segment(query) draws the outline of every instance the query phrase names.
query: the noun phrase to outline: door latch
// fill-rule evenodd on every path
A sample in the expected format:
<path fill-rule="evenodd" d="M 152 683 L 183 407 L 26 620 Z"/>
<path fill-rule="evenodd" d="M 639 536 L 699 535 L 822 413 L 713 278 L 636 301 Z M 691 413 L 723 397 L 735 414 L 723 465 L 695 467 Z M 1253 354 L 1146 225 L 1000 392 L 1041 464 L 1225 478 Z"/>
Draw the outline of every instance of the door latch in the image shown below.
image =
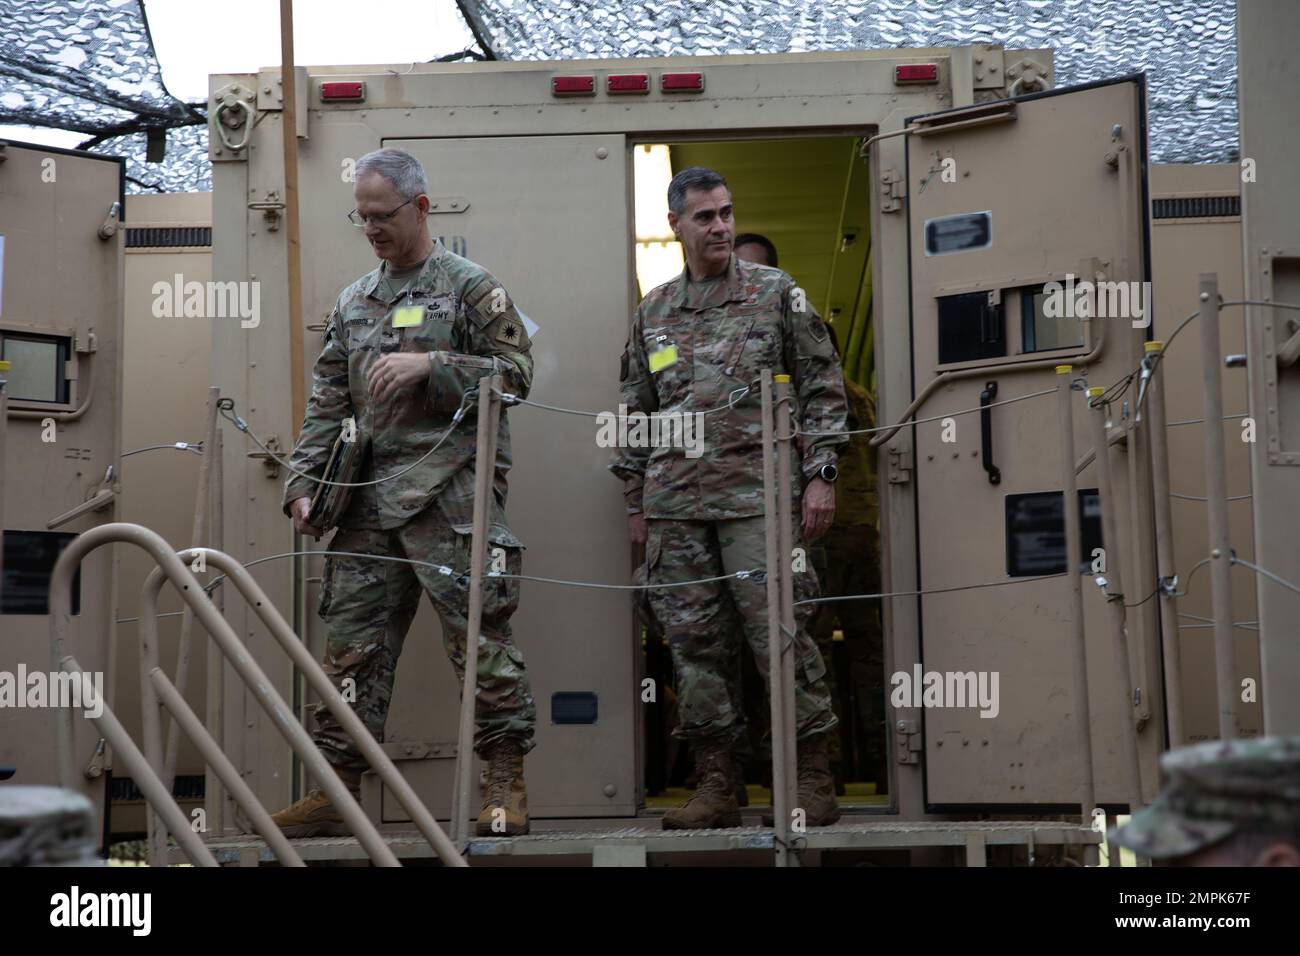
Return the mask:
<path fill-rule="evenodd" d="M 253 452 L 248 454 L 249 458 L 262 460 L 266 470 L 267 477 L 271 479 L 278 479 L 280 472 L 280 466 L 275 457 L 281 455 L 281 449 L 276 435 L 271 435 L 266 440 L 265 445 L 274 455 L 264 451 Z"/>

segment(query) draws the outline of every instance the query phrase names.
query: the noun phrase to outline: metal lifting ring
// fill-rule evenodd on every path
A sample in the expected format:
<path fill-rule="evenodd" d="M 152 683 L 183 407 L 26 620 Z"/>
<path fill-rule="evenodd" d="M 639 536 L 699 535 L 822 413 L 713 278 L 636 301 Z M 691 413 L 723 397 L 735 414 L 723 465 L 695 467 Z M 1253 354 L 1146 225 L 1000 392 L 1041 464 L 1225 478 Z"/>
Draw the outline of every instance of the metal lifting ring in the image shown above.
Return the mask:
<path fill-rule="evenodd" d="M 218 108 L 215 123 L 219 138 L 225 147 L 235 152 L 243 150 L 247 144 L 251 134 L 253 114 L 248 104 L 241 99 L 235 99 L 232 104 L 224 103 Z M 233 143 L 227 138 L 225 126 L 222 121 L 223 112 L 236 106 L 245 112 L 245 127 L 243 139 L 237 143 Z"/>

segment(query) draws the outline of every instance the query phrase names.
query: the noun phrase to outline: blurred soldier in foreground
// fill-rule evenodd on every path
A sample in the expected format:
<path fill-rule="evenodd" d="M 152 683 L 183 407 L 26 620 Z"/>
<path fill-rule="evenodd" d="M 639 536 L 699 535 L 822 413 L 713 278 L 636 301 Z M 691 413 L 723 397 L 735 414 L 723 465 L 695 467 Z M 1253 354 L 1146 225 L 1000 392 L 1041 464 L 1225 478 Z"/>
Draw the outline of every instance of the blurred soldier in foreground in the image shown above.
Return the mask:
<path fill-rule="evenodd" d="M 735 773 L 730 751 L 736 714 L 728 688 L 733 656 L 725 610 L 729 600 L 740 616 L 756 662 L 769 686 L 766 585 L 754 578 L 662 587 L 766 567 L 760 404 L 754 395 L 762 369 L 792 375 L 793 409 L 801 431 L 795 474 L 793 529 L 796 548 L 824 534 L 833 520 L 837 449 L 846 439 L 839 435 L 811 436 L 808 432 L 842 432 L 846 417 L 843 380 L 826 327 L 789 274 L 738 260 L 733 254 L 733 205 L 724 178 L 698 166 L 676 174 L 668 188 L 669 224 L 682 243 L 687 263 L 682 275 L 649 293 L 636 310 L 621 369 L 622 399 L 629 413 L 689 416 L 723 406 L 703 419 L 703 453 L 697 458 L 670 444 L 619 448 L 610 467 L 623 480 L 633 544 L 645 543 L 649 602 L 669 642 L 676 672 L 680 718 L 677 735 L 691 742 L 701 782 L 688 804 L 664 816 L 665 829 L 739 826 L 741 818 L 734 790 Z M 811 827 L 840 818 L 827 758 L 825 733 L 836 727 L 821 656 L 805 628 L 812 607 L 796 608 L 796 736 L 798 740 L 798 803 Z M 795 575 L 796 600 L 816 596 L 816 577 L 810 568 Z"/>
<path fill-rule="evenodd" d="M 294 469 L 321 476 L 344 419 L 353 419 L 358 439 L 370 445 L 359 481 L 378 482 L 357 488 L 341 517 L 330 550 L 411 559 L 469 571 L 474 489 L 475 417 L 453 418 L 466 394 L 485 375 L 502 374 L 505 391 L 524 396 L 531 386 L 533 367 L 526 327 L 501 285 L 482 267 L 448 251 L 428 234 L 428 181 L 419 160 L 402 150 L 382 149 L 357 161 L 351 222 L 363 230 L 382 265 L 342 291 L 327 321 L 325 344 L 314 368 L 312 393 L 292 460 Z M 468 593 L 465 583 L 427 566 L 355 557 L 327 558 L 318 611 L 328 627 L 324 668 L 377 740 L 382 741 L 398 659 L 423 589 L 441 619 L 445 650 L 463 680 Z M 495 580 L 485 584 L 477 674 L 475 751 L 488 762 L 487 792 L 476 830 L 481 835 L 513 835 L 529 831 L 522 758 L 534 745 L 535 708 L 522 655 L 512 641 L 508 620 L 518 604 L 518 581 Z M 510 575 L 520 572 L 520 544 L 505 524 L 506 473 L 511 464 L 509 434 L 503 411 L 489 518 L 489 552 L 502 549 Z M 317 706 L 315 741 L 343 781 L 356 794 L 365 763 L 356 747 L 324 706 Z M 340 814 L 319 789 L 273 817 L 288 836 L 346 833 Z M 316 536 L 329 529 L 310 525 L 314 480 L 290 473 L 283 506 L 299 532 Z"/>
<path fill-rule="evenodd" d="M 1264 737 L 1210 742 L 1173 750 L 1163 755 L 1160 762 L 1165 785 L 1155 802 L 1134 814 L 1128 824 L 1110 832 L 1109 841 L 1167 866 L 1300 866 L 1300 737 Z"/>

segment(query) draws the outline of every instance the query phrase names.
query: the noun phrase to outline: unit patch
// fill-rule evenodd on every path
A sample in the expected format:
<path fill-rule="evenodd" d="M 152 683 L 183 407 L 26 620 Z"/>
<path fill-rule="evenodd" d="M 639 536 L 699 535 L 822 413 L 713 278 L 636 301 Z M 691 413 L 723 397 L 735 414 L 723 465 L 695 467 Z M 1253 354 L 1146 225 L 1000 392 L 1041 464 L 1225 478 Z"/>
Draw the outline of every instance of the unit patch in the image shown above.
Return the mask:
<path fill-rule="evenodd" d="M 521 343 L 523 335 L 523 327 L 518 323 L 509 319 L 505 319 L 499 323 L 495 338 L 509 345 L 513 345 L 517 346 Z"/>

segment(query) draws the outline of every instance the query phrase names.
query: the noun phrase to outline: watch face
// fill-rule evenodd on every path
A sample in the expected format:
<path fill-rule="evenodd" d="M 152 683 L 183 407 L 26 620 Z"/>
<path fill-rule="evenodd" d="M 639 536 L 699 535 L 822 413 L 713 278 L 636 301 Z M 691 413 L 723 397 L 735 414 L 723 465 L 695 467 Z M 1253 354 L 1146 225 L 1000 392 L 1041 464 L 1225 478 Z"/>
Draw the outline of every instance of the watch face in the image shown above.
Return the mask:
<path fill-rule="evenodd" d="M 838 471 L 835 465 L 828 464 L 821 467 L 819 473 L 820 477 L 829 482 L 834 482 L 838 476 Z"/>

